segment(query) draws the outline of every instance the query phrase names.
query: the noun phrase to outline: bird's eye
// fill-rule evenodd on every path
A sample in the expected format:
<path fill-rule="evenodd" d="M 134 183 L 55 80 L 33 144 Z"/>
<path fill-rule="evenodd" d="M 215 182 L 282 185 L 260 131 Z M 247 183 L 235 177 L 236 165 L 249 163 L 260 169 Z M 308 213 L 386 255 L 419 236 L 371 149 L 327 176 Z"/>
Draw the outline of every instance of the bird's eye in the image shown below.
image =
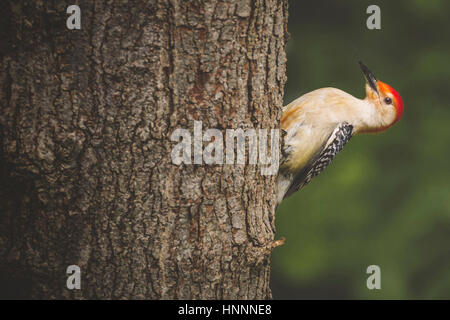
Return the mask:
<path fill-rule="evenodd" d="M 390 104 L 392 103 L 392 99 L 388 97 L 387 96 L 384 100 L 385 103 L 389 105 Z"/>

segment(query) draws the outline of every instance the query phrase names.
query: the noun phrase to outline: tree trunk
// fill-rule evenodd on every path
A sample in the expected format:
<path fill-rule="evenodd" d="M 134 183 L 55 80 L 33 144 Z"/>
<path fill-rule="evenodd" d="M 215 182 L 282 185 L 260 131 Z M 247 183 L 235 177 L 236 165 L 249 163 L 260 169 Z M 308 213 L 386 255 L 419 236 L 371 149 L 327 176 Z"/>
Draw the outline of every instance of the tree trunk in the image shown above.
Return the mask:
<path fill-rule="evenodd" d="M 285 79 L 285 40 L 287 17 L 287 0 L 169 1 L 74 1 L 81 7 L 81 31 L 66 28 L 67 8 L 72 2 L 60 1 L 12 0 L 1 3 L 0 110 L 1 177 L 0 188 L 0 265 L 2 293 L 5 297 L 111 299 L 265 299 L 271 297 L 269 283 L 271 243 L 274 239 L 275 175 L 260 175 L 260 165 L 175 165 L 170 155 L 175 144 L 170 138 L 175 129 L 184 128 L 193 132 L 194 121 L 201 119 L 204 131 L 208 128 L 279 128 Z M 68 265 L 78 265 L 81 270 L 81 290 L 69 290 L 66 285 Z"/>

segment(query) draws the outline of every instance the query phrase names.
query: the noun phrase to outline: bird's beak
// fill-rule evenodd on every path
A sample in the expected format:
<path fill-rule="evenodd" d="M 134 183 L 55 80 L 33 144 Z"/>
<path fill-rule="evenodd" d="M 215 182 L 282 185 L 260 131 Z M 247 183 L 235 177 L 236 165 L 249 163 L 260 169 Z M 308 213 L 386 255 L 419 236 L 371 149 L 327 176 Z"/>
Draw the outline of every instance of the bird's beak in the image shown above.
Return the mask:
<path fill-rule="evenodd" d="M 377 86 L 377 80 L 373 73 L 368 69 L 366 65 L 364 65 L 360 60 L 359 62 L 360 66 L 363 73 L 365 77 L 367 82 L 374 91 L 378 94 L 379 94 Z"/>

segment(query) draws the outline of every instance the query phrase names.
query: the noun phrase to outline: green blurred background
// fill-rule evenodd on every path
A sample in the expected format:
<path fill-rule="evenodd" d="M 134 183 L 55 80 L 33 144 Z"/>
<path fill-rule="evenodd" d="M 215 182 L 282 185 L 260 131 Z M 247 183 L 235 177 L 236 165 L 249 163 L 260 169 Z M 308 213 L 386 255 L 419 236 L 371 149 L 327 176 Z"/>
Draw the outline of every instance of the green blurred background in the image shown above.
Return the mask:
<path fill-rule="evenodd" d="M 277 238 L 285 236 L 287 240 L 285 245 L 274 250 L 272 262 L 272 290 L 274 299 L 338 298 L 343 299 L 450 299 L 450 30 L 450 1 L 441 0 L 391 1 L 329 1 L 290 1 L 287 83 L 285 97 L 286 104 L 305 93 L 321 87 L 336 87 L 362 98 L 364 94 L 364 79 L 357 63 L 359 59 L 366 63 L 378 78 L 398 90 L 405 102 L 405 112 L 402 120 L 386 132 L 378 135 L 364 135 L 354 137 L 328 168 L 302 190 L 281 204 L 276 214 Z M 367 30 L 366 25 L 366 7 L 376 3 L 381 9 L 381 30 Z M 381 267 L 381 290 L 368 290 L 366 286 L 366 268 L 373 263 Z"/>

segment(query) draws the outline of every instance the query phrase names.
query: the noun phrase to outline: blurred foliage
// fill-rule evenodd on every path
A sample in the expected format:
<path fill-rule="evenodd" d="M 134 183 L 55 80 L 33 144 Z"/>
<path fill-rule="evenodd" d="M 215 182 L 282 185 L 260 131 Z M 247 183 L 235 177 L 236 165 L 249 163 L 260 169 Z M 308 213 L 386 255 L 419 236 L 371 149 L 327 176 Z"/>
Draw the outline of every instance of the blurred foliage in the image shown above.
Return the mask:
<path fill-rule="evenodd" d="M 391 1 L 290 1 L 287 77 L 285 104 L 305 93 L 321 87 L 336 87 L 362 98 L 364 94 L 364 82 L 357 60 L 365 62 L 378 78 L 396 88 L 402 96 L 405 104 L 405 113 L 402 120 L 386 132 L 378 135 L 364 135 L 354 137 L 328 168 L 303 189 L 280 205 L 276 215 L 277 237 L 286 236 L 286 244 L 274 250 L 272 262 L 272 286 L 274 299 L 336 298 L 347 299 L 450 299 L 450 293 L 450 61 L 450 1 L 441 0 Z M 372 3 L 381 7 L 381 30 L 367 30 L 366 25 L 366 9 Z M 368 290 L 366 286 L 366 269 L 371 263 L 381 267 L 381 290 Z"/>

